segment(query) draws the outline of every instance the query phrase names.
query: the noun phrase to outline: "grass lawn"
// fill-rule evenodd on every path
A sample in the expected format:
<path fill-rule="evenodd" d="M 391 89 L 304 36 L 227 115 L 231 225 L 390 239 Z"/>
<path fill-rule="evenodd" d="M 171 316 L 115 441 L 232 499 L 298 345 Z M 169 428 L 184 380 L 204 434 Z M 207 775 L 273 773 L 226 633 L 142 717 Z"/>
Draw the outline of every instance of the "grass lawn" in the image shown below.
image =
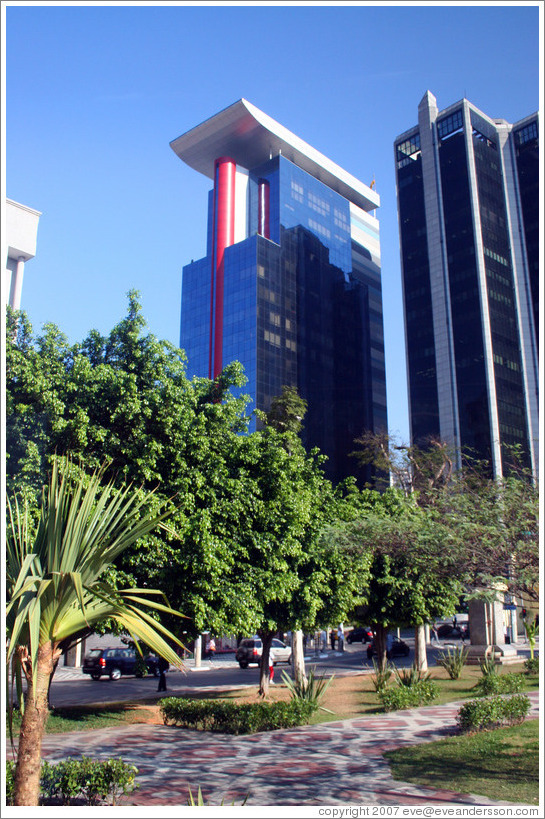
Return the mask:
<path fill-rule="evenodd" d="M 86 730 L 138 723 L 163 724 L 156 700 L 148 701 L 143 700 L 105 705 L 56 708 L 50 714 L 46 728 L 46 733 L 56 733 L 74 730 Z M 317 710 L 311 719 L 311 724 L 341 720 L 380 713 L 381 707 L 372 683 L 372 674 L 362 673 L 335 677 L 323 697 L 321 704 L 333 713 Z M 450 680 L 442 667 L 434 666 L 430 668 L 433 679 L 437 681 L 440 692 L 438 699 L 432 704 L 441 704 L 475 697 L 474 687 L 482 675 L 478 666 L 465 666 L 460 680 Z M 257 685 L 246 688 L 201 692 L 194 690 L 182 694 L 189 698 L 201 698 L 227 699 L 239 702 L 255 702 L 259 700 Z M 289 690 L 282 682 L 281 675 L 277 672 L 275 676 L 275 685 L 270 687 L 269 700 L 286 700 L 290 698 Z M 526 691 L 538 689 L 539 675 L 528 675 Z M 524 671 L 523 663 L 510 666 L 503 673 Z M 19 725 L 14 716 L 14 733 L 18 732 Z"/>
<path fill-rule="evenodd" d="M 498 801 L 507 801 L 525 805 L 537 805 L 539 801 L 539 755 L 539 720 L 530 720 L 520 725 L 484 732 L 452 737 L 439 741 L 422 744 L 387 752 L 383 755 L 390 761 L 392 773 L 395 779 L 423 786 L 485 796 Z"/>
<path fill-rule="evenodd" d="M 60 733 L 98 729 L 148 721 L 149 712 L 146 708 L 139 707 L 134 703 L 116 703 L 107 705 L 95 706 L 78 706 L 63 708 L 56 708 L 50 713 L 46 727 L 46 733 Z M 13 732 L 16 737 L 20 727 L 20 717 L 18 712 L 14 712 L 13 719 Z"/>

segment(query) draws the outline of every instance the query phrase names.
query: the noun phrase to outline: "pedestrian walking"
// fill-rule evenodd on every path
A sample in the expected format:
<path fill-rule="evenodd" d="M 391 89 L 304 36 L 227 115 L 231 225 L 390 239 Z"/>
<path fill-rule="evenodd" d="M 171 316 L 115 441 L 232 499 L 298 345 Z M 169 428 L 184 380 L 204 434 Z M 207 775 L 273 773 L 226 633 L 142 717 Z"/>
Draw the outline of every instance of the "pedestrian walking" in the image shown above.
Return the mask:
<path fill-rule="evenodd" d="M 342 652 L 343 650 L 344 652 L 344 633 L 341 625 L 340 627 L 339 625 L 337 634 L 338 646 L 338 650 Z"/>
<path fill-rule="evenodd" d="M 160 657 L 158 663 L 159 677 L 158 692 L 167 691 L 166 678 L 166 672 L 169 667 L 169 663 L 162 657 Z"/>
<path fill-rule="evenodd" d="M 274 669 L 275 655 L 272 646 L 269 651 L 269 684 L 274 684 Z"/>
<path fill-rule="evenodd" d="M 434 623 L 431 627 L 430 643 L 435 641 L 437 642 L 439 641 L 439 637 L 437 628 Z"/>
<path fill-rule="evenodd" d="M 332 652 L 335 648 L 335 645 L 336 637 L 334 629 L 332 629 L 330 633 L 330 642 Z"/>
<path fill-rule="evenodd" d="M 208 645 L 208 658 L 212 660 L 215 656 L 216 650 L 216 645 L 214 637 L 210 637 Z"/>

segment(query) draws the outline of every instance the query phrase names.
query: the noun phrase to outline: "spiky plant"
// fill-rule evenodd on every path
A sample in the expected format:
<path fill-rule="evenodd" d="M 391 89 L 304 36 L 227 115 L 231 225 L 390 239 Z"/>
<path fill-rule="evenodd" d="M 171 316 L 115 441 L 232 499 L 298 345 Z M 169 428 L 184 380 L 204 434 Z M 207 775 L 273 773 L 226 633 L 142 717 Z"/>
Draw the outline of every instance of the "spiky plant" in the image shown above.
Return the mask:
<path fill-rule="evenodd" d="M 321 700 L 334 677 L 326 678 L 325 675 L 317 676 L 315 667 L 312 667 L 306 680 L 292 680 L 290 676 L 284 671 L 282 673 L 282 678 L 288 689 L 293 699 L 299 699 L 310 703 L 315 709 L 319 708 L 329 713 L 333 713 L 319 704 Z"/>
<path fill-rule="evenodd" d="M 165 640 L 182 643 L 144 609 L 183 616 L 171 607 L 162 592 L 148 589 L 116 590 L 101 578 L 117 557 L 137 540 L 146 536 L 166 518 L 167 513 L 150 513 L 150 495 L 128 487 L 117 491 L 112 484 L 102 485 L 100 473 L 77 476 L 70 462 L 64 465 L 62 475 L 55 458 L 48 486 L 43 491 L 37 528 L 29 525 L 28 511 L 14 500 L 8 503 L 7 550 L 7 586 L 8 600 L 6 609 L 7 641 L 7 682 L 12 672 L 22 715 L 15 775 L 15 805 L 38 805 L 41 750 L 48 712 L 48 689 L 59 657 L 68 646 L 89 635 L 99 623 L 111 618 L 137 642 L 138 638 L 173 665 L 180 665 L 179 657 Z M 23 677 L 26 681 L 26 692 L 23 696 Z M 159 595 L 163 602 L 151 599 Z M 14 697 L 7 697 L 12 707 Z"/>

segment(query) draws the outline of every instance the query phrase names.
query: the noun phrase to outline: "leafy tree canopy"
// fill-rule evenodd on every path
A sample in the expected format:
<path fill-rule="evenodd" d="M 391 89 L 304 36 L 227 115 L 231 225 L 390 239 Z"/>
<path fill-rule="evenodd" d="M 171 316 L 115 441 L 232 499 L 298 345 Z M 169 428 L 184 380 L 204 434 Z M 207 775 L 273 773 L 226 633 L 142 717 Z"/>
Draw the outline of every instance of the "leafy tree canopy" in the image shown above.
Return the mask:
<path fill-rule="evenodd" d="M 188 629 L 193 635 L 207 628 L 218 633 L 305 627 L 345 610 L 350 596 L 343 582 L 349 578 L 339 553 L 319 547 L 317 535 L 324 522 L 353 517 L 377 501 L 372 493 L 359 493 L 351 480 L 334 490 L 324 476 L 319 452 L 306 453 L 291 423 L 277 422 L 248 435 L 247 398 L 232 396 L 230 387 L 242 388 L 245 380 L 240 364 L 232 363 L 214 380 L 187 377 L 184 352 L 146 332 L 137 293 L 130 293 L 128 314 L 106 337 L 92 330 L 83 342 L 71 345 L 58 327 L 48 324 L 37 338 L 24 314 L 10 316 L 6 356 L 8 488 L 27 494 L 38 491 L 54 453 L 79 458 L 87 470 L 105 464 L 105 477 L 119 483 L 129 482 L 155 492 L 156 503 L 171 509 L 168 530 L 153 532 L 125 552 L 108 575 L 112 582 L 160 588 L 191 620 Z M 290 393 L 286 404 L 296 413 L 305 410 Z M 180 625 L 166 621 L 173 630 Z"/>

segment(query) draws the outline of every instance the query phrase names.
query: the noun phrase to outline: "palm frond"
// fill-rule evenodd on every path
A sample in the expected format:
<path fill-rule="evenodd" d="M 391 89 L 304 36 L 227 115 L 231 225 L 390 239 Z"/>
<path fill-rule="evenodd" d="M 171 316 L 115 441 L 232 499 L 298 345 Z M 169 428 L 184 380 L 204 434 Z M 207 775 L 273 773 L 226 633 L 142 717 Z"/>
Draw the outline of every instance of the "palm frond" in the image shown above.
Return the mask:
<path fill-rule="evenodd" d="M 150 511 L 152 493 L 138 492 L 128 486 L 119 490 L 111 483 L 101 484 L 101 472 L 88 476 L 74 476 L 68 460 L 62 475 L 55 458 L 49 483 L 43 490 L 38 525 L 34 533 L 29 530 L 27 510 L 20 507 L 17 499 L 8 504 L 10 525 L 7 532 L 8 584 L 8 601 L 6 611 L 8 643 L 6 656 L 8 664 L 15 660 L 18 646 L 25 645 L 28 649 L 35 690 L 38 650 L 48 640 L 54 648 L 76 635 L 88 632 L 99 623 L 110 617 L 174 664 L 181 662 L 168 643 L 183 644 L 142 608 L 171 615 L 183 616 L 169 605 L 165 595 L 158 590 L 138 589 L 116 591 L 100 579 L 119 554 L 138 540 L 144 538 L 168 517 L 169 511 Z"/>

